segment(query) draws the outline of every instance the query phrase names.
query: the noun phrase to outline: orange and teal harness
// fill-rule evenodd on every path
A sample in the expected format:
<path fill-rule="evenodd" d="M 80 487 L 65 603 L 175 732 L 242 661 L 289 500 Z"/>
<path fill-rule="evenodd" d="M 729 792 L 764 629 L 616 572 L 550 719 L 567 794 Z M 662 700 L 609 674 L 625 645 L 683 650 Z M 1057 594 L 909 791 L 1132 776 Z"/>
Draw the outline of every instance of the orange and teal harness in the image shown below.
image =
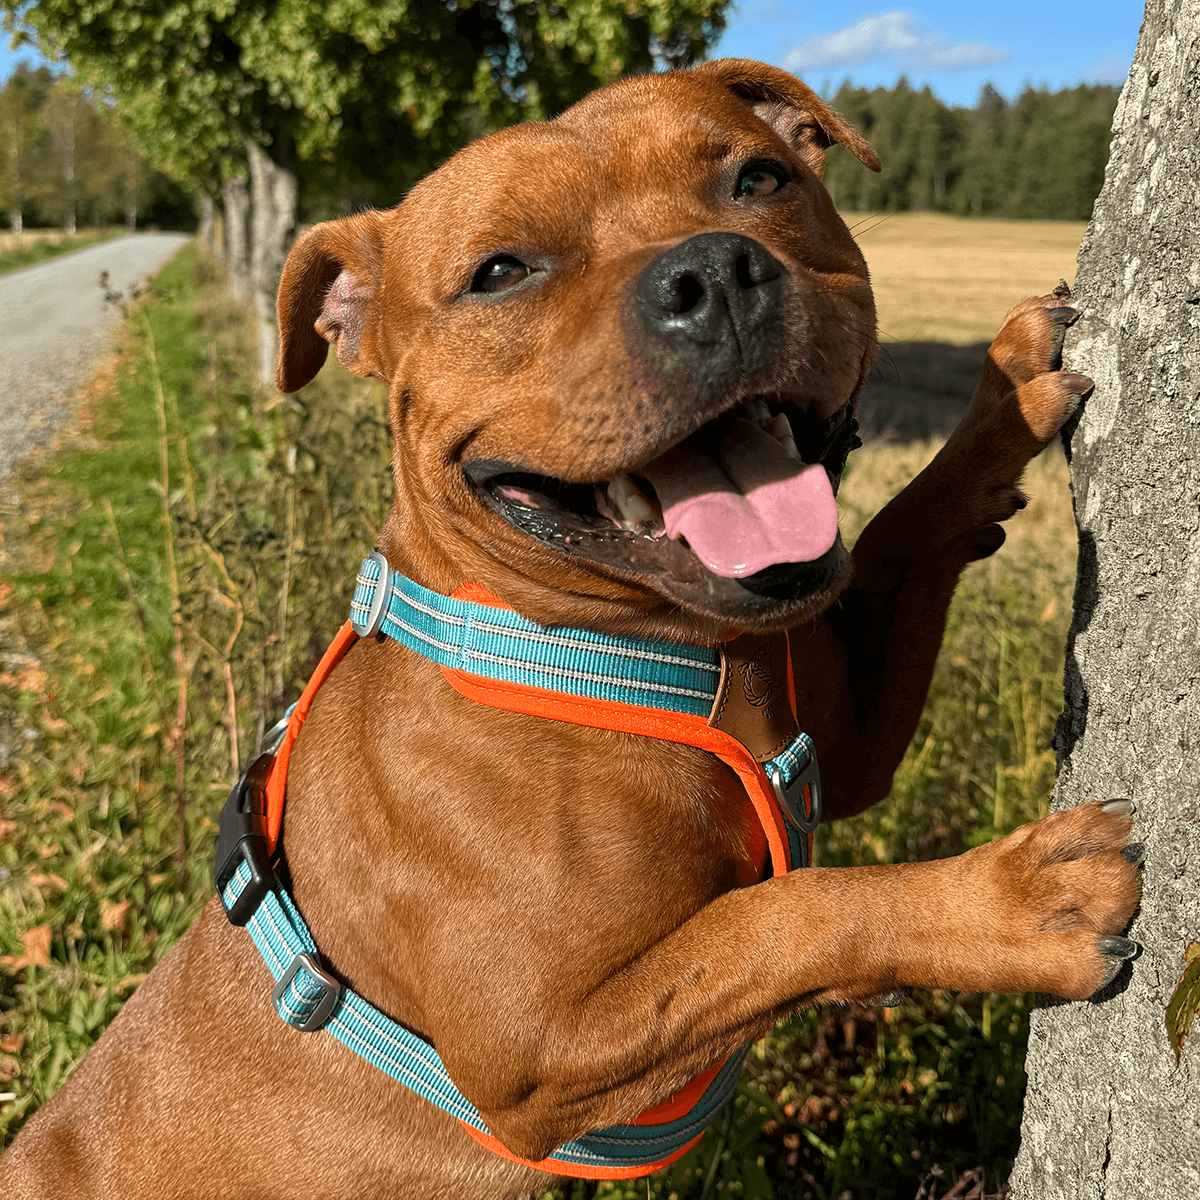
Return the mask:
<path fill-rule="evenodd" d="M 504 1157 L 521 1163 L 491 1135 L 475 1106 L 456 1088 L 433 1047 L 344 986 L 323 967 L 313 938 L 271 864 L 280 842 L 289 758 L 317 690 L 357 638 L 385 635 L 441 665 L 447 681 L 461 693 L 485 705 L 580 725 L 619 730 L 700 747 L 719 757 L 738 774 L 761 826 L 775 876 L 810 862 L 812 832 L 820 817 L 819 775 L 811 739 L 796 729 L 786 641 L 762 639 L 760 648 L 733 666 L 725 648 L 612 636 L 585 629 L 540 626 L 522 617 L 477 585 L 463 585 L 450 598 L 428 590 L 392 570 L 383 555 L 374 550 L 357 577 L 350 615 L 302 694 L 234 788 L 222 812 L 215 871 L 218 891 L 231 923 L 246 927 L 277 983 L 271 997 L 278 1016 L 299 1032 L 324 1030 L 382 1071 L 457 1118 L 473 1138 Z M 714 1065 L 673 1096 L 628 1123 L 594 1131 L 564 1145 L 533 1166 L 553 1174 L 596 1179 L 634 1178 L 666 1166 L 690 1148 L 733 1095 L 749 1045 L 739 1053 Z M 721 725 L 732 686 L 753 715 L 783 693 L 788 711 L 755 755 Z"/>

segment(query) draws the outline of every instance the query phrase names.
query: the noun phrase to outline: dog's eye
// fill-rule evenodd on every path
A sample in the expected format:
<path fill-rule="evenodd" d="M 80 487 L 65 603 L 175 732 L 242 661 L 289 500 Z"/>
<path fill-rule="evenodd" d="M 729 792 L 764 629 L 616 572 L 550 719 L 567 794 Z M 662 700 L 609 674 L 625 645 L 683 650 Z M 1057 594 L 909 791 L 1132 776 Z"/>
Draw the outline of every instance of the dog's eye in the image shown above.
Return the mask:
<path fill-rule="evenodd" d="M 790 177 L 780 164 L 759 162 L 748 164 L 742 171 L 738 179 L 734 194 L 736 198 L 748 197 L 761 198 L 771 195 L 788 182 Z"/>
<path fill-rule="evenodd" d="M 475 274 L 469 289 L 473 292 L 494 293 L 515 285 L 532 274 L 532 269 L 511 256 L 497 256 L 484 263 Z"/>

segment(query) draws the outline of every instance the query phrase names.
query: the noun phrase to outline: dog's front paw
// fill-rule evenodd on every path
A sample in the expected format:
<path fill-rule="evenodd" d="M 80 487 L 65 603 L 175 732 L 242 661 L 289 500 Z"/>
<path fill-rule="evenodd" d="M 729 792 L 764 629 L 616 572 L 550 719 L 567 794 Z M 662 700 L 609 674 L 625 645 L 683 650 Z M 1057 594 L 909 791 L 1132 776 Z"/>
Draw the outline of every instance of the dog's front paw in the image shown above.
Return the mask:
<path fill-rule="evenodd" d="M 1063 281 L 1050 295 L 1023 300 L 1008 315 L 989 349 L 981 382 L 972 404 L 971 419 L 988 426 L 992 436 L 1000 439 L 1008 474 L 1022 470 L 1025 462 L 1048 444 L 1093 385 L 1090 378 L 1061 370 L 1062 348 L 1067 328 L 1078 318 L 1078 311 L 1068 304 L 1072 293 Z"/>
<path fill-rule="evenodd" d="M 1060 368 L 1063 342 L 1067 328 L 1078 318 L 1078 312 L 1070 306 L 1071 292 L 1066 283 L 1061 281 L 1051 294 L 1040 297 L 1029 297 L 1017 305 L 1006 317 L 988 352 L 988 359 L 1006 378 L 1005 392 L 1021 387 L 1037 376 Z"/>
<path fill-rule="evenodd" d="M 996 990 L 1038 990 L 1070 999 L 1086 999 L 1112 980 L 1126 960 L 1136 955 L 1138 946 L 1123 936 L 1138 902 L 1138 872 L 1143 848 L 1128 844 L 1133 805 L 1125 799 L 1083 805 L 1022 827 L 1002 840 L 967 854 L 963 861 L 976 858 L 970 873 L 977 886 L 984 885 L 988 908 L 982 953 L 996 971 L 988 986 Z"/>

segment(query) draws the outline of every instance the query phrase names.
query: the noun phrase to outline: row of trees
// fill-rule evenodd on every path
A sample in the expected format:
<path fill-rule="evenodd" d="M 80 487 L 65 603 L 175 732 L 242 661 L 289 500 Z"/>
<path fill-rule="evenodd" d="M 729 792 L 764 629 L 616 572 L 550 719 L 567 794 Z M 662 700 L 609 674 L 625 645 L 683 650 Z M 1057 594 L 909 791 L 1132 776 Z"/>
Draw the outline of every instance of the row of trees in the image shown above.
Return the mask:
<path fill-rule="evenodd" d="M 51 58 L 67 59 L 80 82 L 106 101 L 91 107 L 74 92 L 77 115 L 98 120 L 109 103 L 143 158 L 200 197 L 202 235 L 208 237 L 221 208 L 233 284 L 253 301 L 259 316 L 262 378 L 271 379 L 275 354 L 274 288 L 301 209 L 314 220 L 368 203 L 389 204 L 454 149 L 492 127 L 554 115 L 594 88 L 628 73 L 701 59 L 723 30 L 727 0 L 344 0 L 325 7 L 301 0 L 65 0 L 0 0 L 7 27 Z M 1115 89 L 1086 87 L 1053 95 L 1029 91 L 1011 106 L 989 88 L 976 110 L 954 110 L 903 83 L 891 90 L 840 89 L 835 104 L 870 137 L 885 165 L 878 179 L 838 155 L 832 156 L 827 182 L 842 208 L 929 208 L 965 213 L 1085 217 L 1101 183 Z M 133 186 L 121 181 L 110 194 L 129 196 Z M 114 151 L 110 170 L 130 175 Z"/>
<path fill-rule="evenodd" d="M 102 225 L 123 221 L 131 229 L 141 220 L 176 226 L 189 222 L 193 206 L 184 190 L 150 167 L 129 144 L 110 105 L 81 89 L 73 79 L 57 78 L 46 68 L 32 70 L 21 64 L 0 92 L 0 205 L 13 232 L 20 233 L 25 225 L 59 226 L 72 235 L 78 224 Z"/>
<path fill-rule="evenodd" d="M 8 27 L 52 58 L 64 57 L 85 83 L 109 89 L 138 148 L 155 166 L 194 188 L 202 198 L 202 231 L 211 228 L 215 206 L 222 206 L 233 278 L 244 280 L 259 315 L 262 377 L 272 378 L 275 353 L 274 288 L 303 202 L 312 218 L 365 201 L 390 202 L 453 149 L 487 129 L 560 111 L 592 89 L 628 73 L 701 58 L 723 30 L 725 0 L 348 0 L 322 7 L 303 0 L 98 0 L 83 6 L 73 0 L 0 0 Z"/>
<path fill-rule="evenodd" d="M 1028 88 L 1011 104 L 988 84 L 974 109 L 949 108 L 926 88 L 916 92 L 903 78 L 894 88 L 869 90 L 842 85 L 832 105 L 864 133 L 884 164 L 881 175 L 866 173 L 844 150 L 830 154 L 825 181 L 840 208 L 852 210 L 934 210 L 967 215 L 1086 220 L 1103 183 L 1118 89 L 1110 86 L 1081 86 L 1052 93 Z"/>

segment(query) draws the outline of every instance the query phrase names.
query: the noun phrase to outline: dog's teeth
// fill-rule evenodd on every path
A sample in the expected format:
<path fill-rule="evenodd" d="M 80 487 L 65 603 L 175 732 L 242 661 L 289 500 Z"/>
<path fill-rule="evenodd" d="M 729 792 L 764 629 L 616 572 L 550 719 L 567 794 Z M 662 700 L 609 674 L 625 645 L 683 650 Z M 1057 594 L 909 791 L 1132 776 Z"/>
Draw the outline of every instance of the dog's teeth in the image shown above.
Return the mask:
<path fill-rule="evenodd" d="M 792 430 L 785 414 L 780 413 L 767 423 L 764 427 L 767 432 L 778 441 L 782 442 L 783 438 L 792 436 Z"/>
<path fill-rule="evenodd" d="M 767 432 L 778 441 L 788 457 L 799 460 L 800 456 L 786 414 L 780 413 L 764 427 Z"/>
<path fill-rule="evenodd" d="M 618 473 L 607 483 L 607 494 L 618 515 L 618 525 L 628 530 L 634 530 L 642 527 L 661 523 L 661 512 L 658 508 L 633 481 L 626 473 Z"/>

